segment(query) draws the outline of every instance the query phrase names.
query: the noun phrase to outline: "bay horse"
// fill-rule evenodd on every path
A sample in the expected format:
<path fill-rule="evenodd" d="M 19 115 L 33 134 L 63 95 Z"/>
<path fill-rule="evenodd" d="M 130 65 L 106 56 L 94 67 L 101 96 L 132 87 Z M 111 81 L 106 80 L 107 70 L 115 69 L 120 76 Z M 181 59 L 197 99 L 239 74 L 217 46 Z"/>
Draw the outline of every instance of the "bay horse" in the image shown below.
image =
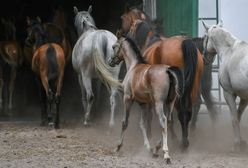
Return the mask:
<path fill-rule="evenodd" d="M 248 103 L 248 75 L 248 43 L 239 39 L 236 37 L 222 26 L 222 22 L 220 22 L 216 25 L 207 25 L 203 22 L 205 30 L 204 43 L 204 49 L 209 53 L 216 52 L 220 58 L 221 62 L 218 74 L 219 76 L 219 81 L 223 90 L 224 97 L 229 108 L 231 114 L 231 118 L 234 135 L 235 150 L 243 150 L 247 145 L 246 141 L 242 139 L 240 132 L 240 123 L 242 115 Z M 240 99 L 239 106 L 237 106 L 236 100 L 238 96 Z"/>
<path fill-rule="evenodd" d="M 184 72 L 184 76 L 185 84 L 184 93 L 177 107 L 178 115 L 181 124 L 182 130 L 182 148 L 183 150 L 187 149 L 189 145 L 188 136 L 188 126 L 191 119 L 192 111 L 192 105 L 196 100 L 197 95 L 199 91 L 202 72 L 204 67 L 202 54 L 199 51 L 194 43 L 191 39 L 184 36 L 175 36 L 167 38 L 160 35 L 155 32 L 150 25 L 146 22 L 144 18 L 139 18 L 144 16 L 132 11 L 127 9 L 121 17 L 122 21 L 122 26 L 121 31 L 126 34 L 134 40 L 141 51 L 145 60 L 150 64 L 164 64 L 181 68 Z"/>
<path fill-rule="evenodd" d="M 37 75 L 37 80 L 40 88 L 41 104 L 42 108 L 41 109 L 41 125 L 43 126 L 48 123 L 48 124 L 56 129 L 60 128 L 59 127 L 59 109 L 61 97 L 61 90 L 63 83 L 64 72 L 65 64 L 65 56 L 63 48 L 59 45 L 55 43 L 50 43 L 47 38 L 46 33 L 40 20 L 33 20 L 33 22 L 30 26 L 27 33 L 28 35 L 25 41 L 26 45 L 31 47 L 33 49 L 32 64 L 32 68 L 33 72 Z"/>
<path fill-rule="evenodd" d="M 110 91 L 110 96 L 111 112 L 109 124 L 110 126 L 114 126 L 114 113 L 116 110 L 117 106 L 116 102 L 118 94 L 118 89 L 120 86 L 120 82 L 118 81 L 118 77 L 120 70 L 120 66 L 113 68 L 108 65 L 109 60 L 114 53 L 112 46 L 117 40 L 117 38 L 112 32 L 105 30 L 97 29 L 94 20 L 92 16 L 91 17 L 92 6 L 89 6 L 88 11 L 80 11 L 74 6 L 75 20 L 75 26 L 79 37 L 73 49 L 72 56 L 72 64 L 74 69 L 77 73 L 82 95 L 82 101 L 85 112 L 84 121 L 84 125 L 89 125 L 89 122 L 92 105 L 94 100 L 94 96 L 92 86 L 92 79 L 100 79 Z"/>
<path fill-rule="evenodd" d="M 21 66 L 23 60 L 22 55 L 22 51 L 19 43 L 16 39 L 16 31 L 15 24 L 14 22 L 10 20 L 6 20 L 2 18 L 1 21 L 1 34 L 5 34 L 3 35 L 5 36 L 0 39 L 0 108 L 3 114 L 7 113 L 9 113 L 5 115 L 13 115 L 11 114 L 11 110 L 13 107 L 13 97 L 15 82 L 18 67 Z M 10 71 L 8 74 L 8 69 L 10 69 Z M 8 75 L 9 73 L 9 77 L 7 77 Z"/>
<path fill-rule="evenodd" d="M 124 91 L 123 90 L 124 94 L 123 98 L 125 110 L 124 111 L 124 119 L 122 125 L 121 138 L 116 150 L 119 151 L 123 143 L 124 136 L 124 132 L 128 126 L 129 113 L 134 102 L 138 103 L 142 108 L 141 116 L 140 125 L 144 138 L 144 144 L 150 152 L 151 149 L 149 140 L 147 136 L 144 122 L 148 119 L 145 114 L 147 106 L 148 105 L 156 112 L 162 131 L 162 142 L 163 146 L 164 158 L 168 164 L 170 161 L 169 151 L 167 143 L 167 120 L 170 120 L 175 101 L 183 94 L 183 78 L 182 73 L 180 69 L 175 67 L 170 67 L 162 64 L 154 65 L 147 64 L 136 45 L 130 38 L 126 37 L 121 37 L 115 45 L 113 46 L 115 53 L 111 60 L 110 64 L 113 66 L 119 63 L 124 60 L 126 64 L 127 72 L 122 83 Z M 149 113 L 153 112 L 152 111 L 146 111 Z M 167 106 L 168 108 L 164 107 Z"/>

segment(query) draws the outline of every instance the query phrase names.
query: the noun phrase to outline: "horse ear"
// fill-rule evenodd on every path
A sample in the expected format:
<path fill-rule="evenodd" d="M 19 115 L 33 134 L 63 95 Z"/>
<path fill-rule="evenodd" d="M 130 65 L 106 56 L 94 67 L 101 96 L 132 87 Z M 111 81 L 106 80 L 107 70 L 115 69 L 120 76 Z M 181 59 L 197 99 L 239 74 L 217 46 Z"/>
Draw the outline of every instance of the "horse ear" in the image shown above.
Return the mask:
<path fill-rule="evenodd" d="M 88 13 L 91 13 L 92 11 L 92 5 L 90 5 L 88 9 Z"/>
<path fill-rule="evenodd" d="M 202 19 L 202 23 L 206 31 L 210 28 L 209 27 Z"/>
<path fill-rule="evenodd" d="M 218 24 L 219 27 L 223 27 L 223 21 L 221 19 Z"/>
<path fill-rule="evenodd" d="M 74 6 L 74 14 L 77 15 L 78 14 L 78 10 L 76 6 Z"/>
<path fill-rule="evenodd" d="M 41 23 L 41 19 L 38 15 L 36 18 L 36 20 L 40 23 Z"/>

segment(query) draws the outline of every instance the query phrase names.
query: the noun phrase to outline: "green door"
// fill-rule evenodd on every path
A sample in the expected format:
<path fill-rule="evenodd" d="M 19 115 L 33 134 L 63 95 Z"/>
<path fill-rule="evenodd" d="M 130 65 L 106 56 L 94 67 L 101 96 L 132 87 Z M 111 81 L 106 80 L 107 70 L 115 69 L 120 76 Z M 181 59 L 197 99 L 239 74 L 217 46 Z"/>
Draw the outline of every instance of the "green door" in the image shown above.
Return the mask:
<path fill-rule="evenodd" d="M 198 0 L 157 0 L 157 15 L 158 19 L 162 19 L 164 35 L 168 37 L 170 36 L 179 35 L 185 35 L 193 37 L 197 37 L 198 33 Z"/>

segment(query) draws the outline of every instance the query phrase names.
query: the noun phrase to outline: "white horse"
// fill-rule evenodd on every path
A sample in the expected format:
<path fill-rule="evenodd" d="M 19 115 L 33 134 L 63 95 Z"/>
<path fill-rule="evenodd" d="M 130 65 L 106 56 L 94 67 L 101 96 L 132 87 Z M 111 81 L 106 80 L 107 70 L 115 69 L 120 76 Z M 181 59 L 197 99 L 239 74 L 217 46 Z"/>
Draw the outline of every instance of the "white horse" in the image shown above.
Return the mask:
<path fill-rule="evenodd" d="M 110 126 L 114 125 L 114 113 L 116 109 L 116 98 L 118 94 L 118 88 L 120 84 L 118 80 L 118 75 L 120 70 L 120 66 L 113 68 L 108 65 L 109 60 L 114 52 L 112 46 L 117 40 L 116 36 L 112 33 L 106 30 L 100 30 L 96 28 L 95 23 L 91 15 L 92 7 L 90 6 L 87 11 L 80 11 L 74 6 L 75 20 L 75 25 L 79 38 L 76 43 L 73 49 L 72 56 L 72 62 L 74 70 L 78 73 L 78 78 L 81 89 L 83 106 L 85 111 L 84 125 L 88 125 L 91 110 L 94 98 L 92 87 L 92 79 L 99 79 L 110 89 L 111 93 L 110 99 L 111 109 Z"/>
<path fill-rule="evenodd" d="M 217 25 L 208 26 L 203 22 L 205 29 L 205 34 L 204 47 L 207 52 L 217 52 L 220 58 L 221 62 L 219 72 L 219 80 L 222 87 L 224 91 L 224 95 L 226 102 L 228 105 L 231 113 L 232 123 L 234 134 L 235 149 L 238 150 L 242 149 L 246 146 L 246 142 L 241 138 L 240 131 L 240 123 L 241 117 L 248 103 L 248 44 L 245 42 L 240 40 L 222 27 L 222 22 Z M 240 97 L 240 103 L 237 109 L 236 102 L 236 97 Z"/>

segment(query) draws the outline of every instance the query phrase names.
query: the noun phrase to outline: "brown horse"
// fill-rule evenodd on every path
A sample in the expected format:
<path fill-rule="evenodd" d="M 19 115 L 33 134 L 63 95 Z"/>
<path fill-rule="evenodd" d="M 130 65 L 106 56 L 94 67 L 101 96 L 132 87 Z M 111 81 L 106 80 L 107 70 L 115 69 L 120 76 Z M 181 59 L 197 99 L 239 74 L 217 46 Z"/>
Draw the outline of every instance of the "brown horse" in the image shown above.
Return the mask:
<path fill-rule="evenodd" d="M 38 20 L 36 24 L 32 24 L 29 28 L 27 32 L 28 36 L 25 41 L 27 46 L 32 46 L 33 51 L 32 64 L 32 69 L 37 76 L 39 82 L 41 94 L 42 107 L 41 114 L 42 120 L 41 125 L 45 125 L 48 120 L 49 125 L 56 127 L 54 128 L 59 128 L 59 110 L 61 91 L 62 86 L 63 82 L 65 63 L 65 57 L 63 48 L 59 45 L 55 43 L 50 43 L 47 37 L 44 29 L 41 23 Z M 56 105 L 56 110 L 57 111 L 53 112 L 53 105 Z M 48 112 L 47 110 L 48 107 Z"/>
<path fill-rule="evenodd" d="M 188 136 L 188 125 L 190 121 L 192 112 L 192 104 L 195 100 L 199 91 L 200 82 L 203 69 L 203 58 L 201 54 L 197 48 L 192 40 L 186 37 L 182 36 L 174 36 L 169 38 L 163 37 L 155 32 L 152 28 L 147 21 L 146 23 L 147 17 L 141 13 L 138 9 L 132 9 L 126 11 L 122 16 L 122 32 L 126 33 L 135 41 L 139 48 L 142 52 L 144 59 L 150 64 L 165 64 L 170 66 L 174 66 L 180 68 L 184 71 L 184 76 L 185 84 L 184 93 L 177 107 L 178 115 L 182 128 L 182 149 L 186 149 L 189 145 Z"/>
<path fill-rule="evenodd" d="M 129 115 L 133 102 L 136 102 L 141 105 L 142 108 L 140 125 L 144 138 L 144 143 L 148 150 L 151 150 L 149 139 L 148 139 L 144 122 L 148 119 L 145 114 L 147 112 L 151 114 L 152 110 L 146 111 L 147 105 L 151 107 L 155 111 L 158 116 L 159 122 L 162 129 L 162 137 L 164 157 L 167 163 L 170 163 L 169 149 L 167 143 L 167 118 L 170 120 L 171 113 L 175 102 L 177 98 L 181 96 L 183 87 L 183 78 L 182 73 L 180 69 L 175 67 L 169 67 L 165 65 L 154 65 L 146 64 L 139 50 L 135 44 L 132 40 L 126 37 L 121 37 L 117 43 L 113 46 L 115 53 L 110 62 L 112 66 L 120 63 L 123 59 L 126 64 L 127 72 L 122 84 L 124 91 L 124 104 L 125 108 L 124 113 L 124 119 L 122 125 L 121 140 L 117 147 L 118 152 L 123 144 L 124 132 L 127 128 L 128 124 Z M 168 110 L 166 110 L 165 105 L 168 105 Z M 165 113 L 167 116 L 166 118 Z"/>
<path fill-rule="evenodd" d="M 16 30 L 13 22 L 14 21 L 1 19 L 1 27 L 3 31 L 4 36 L 5 37 L 1 38 L 0 45 L 0 108 L 4 114 L 8 111 L 9 111 L 8 115 L 11 115 L 11 111 L 10 111 L 13 107 L 13 94 L 16 76 L 17 72 L 17 68 L 22 64 L 22 51 L 19 43 L 17 42 L 16 37 Z M 9 67 L 10 71 L 8 74 L 7 72 Z M 5 91 L 6 89 L 6 94 L 4 93 Z M 9 74 L 9 77 L 6 76 Z M 7 102 L 7 107 L 6 105 Z"/>

